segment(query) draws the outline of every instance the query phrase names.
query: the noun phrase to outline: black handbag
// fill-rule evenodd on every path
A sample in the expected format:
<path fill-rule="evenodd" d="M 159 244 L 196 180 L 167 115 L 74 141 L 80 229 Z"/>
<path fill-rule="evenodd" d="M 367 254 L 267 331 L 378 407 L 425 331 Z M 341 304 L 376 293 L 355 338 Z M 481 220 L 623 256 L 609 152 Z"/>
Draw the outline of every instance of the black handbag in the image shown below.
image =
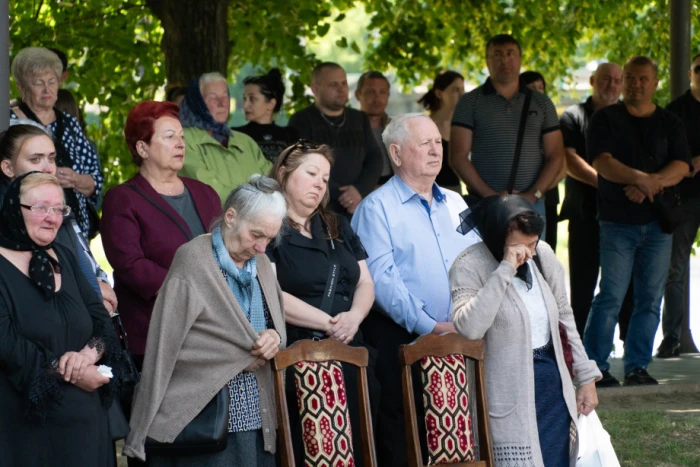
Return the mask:
<path fill-rule="evenodd" d="M 127 335 L 120 318 L 118 311 L 115 311 L 112 319 L 122 350 L 122 359 L 123 363 L 122 368 L 121 382 L 119 390 L 119 401 L 124 412 L 130 418 L 131 409 L 134 391 L 136 386 L 140 380 L 140 372 L 129 350 L 128 345 Z"/>
<path fill-rule="evenodd" d="M 172 443 L 159 442 L 147 436 L 145 447 L 147 457 L 152 455 L 165 456 L 180 456 L 210 454 L 226 450 L 228 436 L 229 408 L 230 400 L 229 388 L 226 384 L 191 422 L 182 430 Z"/>

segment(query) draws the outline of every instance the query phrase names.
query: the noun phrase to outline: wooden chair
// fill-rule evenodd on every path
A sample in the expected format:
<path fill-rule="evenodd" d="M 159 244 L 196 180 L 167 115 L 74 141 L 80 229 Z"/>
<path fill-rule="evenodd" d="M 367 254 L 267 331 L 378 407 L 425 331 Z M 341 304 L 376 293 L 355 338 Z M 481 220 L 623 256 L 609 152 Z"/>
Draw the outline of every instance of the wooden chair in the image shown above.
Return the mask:
<path fill-rule="evenodd" d="M 321 341 L 305 340 L 297 341 L 286 349 L 279 351 L 272 362 L 277 410 L 278 423 L 280 430 L 280 444 L 282 467 L 295 467 L 288 408 L 285 393 L 284 370 L 287 369 L 287 378 L 301 378 L 304 384 L 310 382 L 314 384 L 319 380 L 325 378 L 334 378 L 337 385 L 339 381 L 338 376 L 342 376 L 342 368 L 338 362 L 344 362 L 358 367 L 358 392 L 360 409 L 360 427 L 355 427 L 355 433 L 361 433 L 362 439 L 364 466 L 373 467 L 377 465 L 373 430 L 371 418 L 367 376 L 368 352 L 366 348 L 349 346 L 332 339 L 326 339 Z M 326 413 L 318 415 L 328 419 L 331 428 L 338 426 L 337 417 L 344 415 L 348 424 L 347 401 L 344 408 L 333 407 L 335 414 Z M 313 465 L 338 465 L 337 460 L 342 458 L 334 458 L 338 453 L 317 453 Z M 322 403 L 323 398 L 309 394 L 309 400 L 313 406 Z M 349 439 L 347 433 L 336 433 L 335 440 L 346 443 Z M 296 379 L 297 388 L 300 380 Z M 325 435 L 333 437 L 333 433 Z M 305 419 L 302 414 L 302 424 Z M 321 424 L 325 421 L 319 419 Z M 297 410 L 296 406 L 291 410 Z"/>
<path fill-rule="evenodd" d="M 455 333 L 441 335 L 431 334 L 422 336 L 411 343 L 400 347 L 399 356 L 402 367 L 402 380 L 409 467 L 424 467 L 421 450 L 411 365 L 420 361 L 423 373 L 429 377 L 429 385 L 424 387 L 424 403 L 428 402 L 426 409 L 426 418 L 430 417 L 429 425 L 433 426 L 433 446 L 428 445 L 429 457 L 427 466 L 438 463 L 456 466 L 469 466 L 492 467 L 493 463 L 485 387 L 484 366 L 484 344 L 482 340 L 468 340 Z M 471 422 L 471 400 L 476 397 L 476 414 L 478 422 L 478 449 L 480 460 L 475 460 L 475 448 Z M 468 360 L 474 361 L 474 394 L 468 394 Z M 430 406 L 429 397 L 438 402 Z M 438 440 L 441 431 L 448 434 Z M 427 395 L 431 387 L 436 393 Z M 450 394 L 455 397 L 443 397 Z"/>

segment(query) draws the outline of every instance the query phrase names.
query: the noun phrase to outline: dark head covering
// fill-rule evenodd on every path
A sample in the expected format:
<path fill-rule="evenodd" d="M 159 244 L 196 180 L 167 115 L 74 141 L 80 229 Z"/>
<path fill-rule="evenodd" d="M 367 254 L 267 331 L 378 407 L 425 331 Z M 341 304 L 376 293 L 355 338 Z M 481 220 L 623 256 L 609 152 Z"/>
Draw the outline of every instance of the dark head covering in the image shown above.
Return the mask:
<path fill-rule="evenodd" d="M 524 197 L 517 195 L 494 195 L 484 199 L 475 206 L 460 213 L 460 226 L 456 229 L 464 235 L 475 228 L 491 253 L 498 262 L 503 260 L 506 239 L 510 222 L 519 214 L 529 211 L 535 213 L 534 206 Z M 532 286 L 532 280 L 528 264 L 524 263 L 518 269 L 516 276 L 527 283 L 529 290 Z M 543 234 L 539 231 L 538 236 Z"/>
<path fill-rule="evenodd" d="M 60 274 L 60 264 L 46 251 L 52 247 L 52 243 L 45 246 L 39 246 L 29 237 L 21 210 L 20 201 L 20 187 L 22 182 L 28 175 L 40 172 L 30 172 L 16 178 L 10 185 L 5 195 L 0 213 L 0 246 L 17 251 L 32 251 L 32 256 L 29 263 L 29 278 L 39 289 L 46 298 L 50 298 L 55 292 L 55 278 L 51 266 Z"/>
<path fill-rule="evenodd" d="M 228 147 L 228 140 L 231 134 L 226 122 L 222 123 L 216 122 L 208 109 L 201 93 L 199 82 L 201 76 L 192 80 L 189 84 L 184 98 L 180 105 L 180 121 L 183 127 L 194 127 L 213 132 L 212 137 L 224 146 Z"/>

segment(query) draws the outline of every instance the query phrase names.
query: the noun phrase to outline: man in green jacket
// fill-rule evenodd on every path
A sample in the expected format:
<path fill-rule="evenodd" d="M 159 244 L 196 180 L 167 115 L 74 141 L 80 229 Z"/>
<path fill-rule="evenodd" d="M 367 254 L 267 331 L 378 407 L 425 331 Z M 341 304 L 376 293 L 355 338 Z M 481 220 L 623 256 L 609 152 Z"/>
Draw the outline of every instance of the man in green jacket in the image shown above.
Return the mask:
<path fill-rule="evenodd" d="M 181 105 L 180 118 L 184 131 L 186 148 L 184 165 L 178 175 L 196 179 L 211 186 L 217 192 L 223 203 L 231 191 L 242 183 L 247 182 L 250 176 L 257 173 L 267 175 L 272 167 L 271 163 L 264 157 L 257 143 L 247 135 L 229 129 L 227 123 L 230 111 L 230 100 L 227 81 L 221 74 L 215 72 L 202 75 L 190 83 L 184 99 Z"/>

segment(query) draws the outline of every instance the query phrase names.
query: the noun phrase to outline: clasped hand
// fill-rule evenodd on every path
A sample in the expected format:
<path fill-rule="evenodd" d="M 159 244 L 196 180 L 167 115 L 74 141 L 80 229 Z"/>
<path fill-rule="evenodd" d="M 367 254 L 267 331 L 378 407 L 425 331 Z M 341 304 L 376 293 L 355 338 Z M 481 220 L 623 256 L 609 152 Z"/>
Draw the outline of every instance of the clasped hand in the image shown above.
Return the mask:
<path fill-rule="evenodd" d="M 661 176 L 657 174 L 646 174 L 640 178 L 636 184 L 632 185 L 627 185 L 624 190 L 625 194 L 629 200 L 640 205 L 646 198 L 651 202 L 653 202 L 656 195 L 664 189 L 664 187 Z"/>
<path fill-rule="evenodd" d="M 74 385 L 87 392 L 91 392 L 105 384 L 109 383 L 110 378 L 102 375 L 97 371 L 96 363 L 98 355 L 94 348 L 88 351 L 74 352 L 67 352 L 59 359 L 58 372 L 63 378 L 65 382 L 69 382 Z"/>
<path fill-rule="evenodd" d="M 267 361 L 272 359 L 278 353 L 281 340 L 280 335 L 274 330 L 268 329 L 259 333 L 259 337 L 255 342 L 250 352 L 251 355 L 257 357 L 255 361 L 242 371 L 254 371 L 263 366 Z"/>

